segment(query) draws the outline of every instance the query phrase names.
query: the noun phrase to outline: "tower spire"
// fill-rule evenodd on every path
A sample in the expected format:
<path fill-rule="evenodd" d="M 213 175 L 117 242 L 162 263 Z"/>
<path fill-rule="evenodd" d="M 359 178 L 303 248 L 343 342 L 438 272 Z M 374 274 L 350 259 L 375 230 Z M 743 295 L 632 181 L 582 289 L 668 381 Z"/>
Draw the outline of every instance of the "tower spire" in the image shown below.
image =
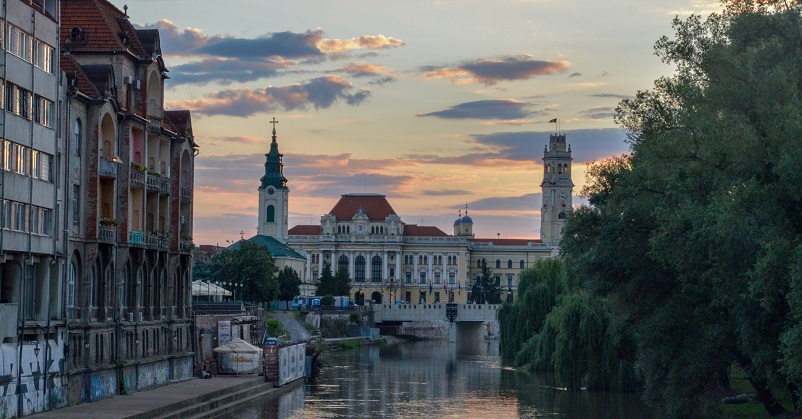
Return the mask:
<path fill-rule="evenodd" d="M 272 143 L 276 143 L 277 141 L 276 136 L 277 138 L 276 125 L 279 122 L 274 116 L 270 122 L 273 126 L 272 131 Z"/>

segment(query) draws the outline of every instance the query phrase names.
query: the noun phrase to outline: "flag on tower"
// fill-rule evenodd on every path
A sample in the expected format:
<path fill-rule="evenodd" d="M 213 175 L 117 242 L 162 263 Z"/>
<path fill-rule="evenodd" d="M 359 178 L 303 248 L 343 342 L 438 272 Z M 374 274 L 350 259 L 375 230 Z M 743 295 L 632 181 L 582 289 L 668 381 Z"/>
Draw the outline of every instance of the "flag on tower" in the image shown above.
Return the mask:
<path fill-rule="evenodd" d="M 555 123 L 557 122 L 557 118 L 553 118 L 555 119 L 552 119 L 548 122 L 551 123 Z"/>

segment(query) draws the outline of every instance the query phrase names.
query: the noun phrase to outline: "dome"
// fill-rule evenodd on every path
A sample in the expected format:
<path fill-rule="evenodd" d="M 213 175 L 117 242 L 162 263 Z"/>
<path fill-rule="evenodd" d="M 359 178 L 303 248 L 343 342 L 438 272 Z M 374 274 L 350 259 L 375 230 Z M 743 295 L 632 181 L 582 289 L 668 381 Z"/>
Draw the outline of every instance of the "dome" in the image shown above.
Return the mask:
<path fill-rule="evenodd" d="M 453 225 L 456 226 L 458 226 L 462 224 L 462 220 L 461 218 L 457 218 L 459 219 L 455 220 Z"/>
<path fill-rule="evenodd" d="M 460 221 L 463 223 L 469 224 L 473 224 L 472 218 L 467 215 L 463 216 Z"/>

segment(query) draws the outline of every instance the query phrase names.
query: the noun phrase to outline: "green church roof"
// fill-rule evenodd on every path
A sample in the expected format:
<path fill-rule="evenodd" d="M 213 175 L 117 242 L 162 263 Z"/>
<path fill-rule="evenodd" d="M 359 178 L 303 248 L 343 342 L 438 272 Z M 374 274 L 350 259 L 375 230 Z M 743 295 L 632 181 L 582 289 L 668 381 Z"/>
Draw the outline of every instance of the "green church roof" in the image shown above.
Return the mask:
<path fill-rule="evenodd" d="M 272 237 L 264 235 L 257 235 L 246 240 L 251 242 L 268 248 L 269 251 L 274 258 L 292 258 L 306 260 L 306 257 L 297 252 L 287 245 L 279 241 Z M 239 245 L 239 241 L 229 246 L 229 249 L 236 249 Z"/>

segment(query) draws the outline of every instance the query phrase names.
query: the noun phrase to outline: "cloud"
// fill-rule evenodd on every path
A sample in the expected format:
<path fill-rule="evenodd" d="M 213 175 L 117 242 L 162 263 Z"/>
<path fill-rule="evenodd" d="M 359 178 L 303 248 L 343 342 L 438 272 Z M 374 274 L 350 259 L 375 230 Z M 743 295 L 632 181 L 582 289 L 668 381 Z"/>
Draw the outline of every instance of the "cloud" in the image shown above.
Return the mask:
<path fill-rule="evenodd" d="M 172 86 L 183 84 L 205 84 L 217 80 L 223 85 L 227 85 L 233 82 L 247 82 L 265 78 L 278 76 L 282 70 L 287 70 L 294 67 L 294 63 L 278 58 L 267 58 L 263 60 L 243 60 L 236 58 L 209 58 L 176 66 L 171 69 L 171 77 L 168 82 Z"/>
<path fill-rule="evenodd" d="M 145 29 L 158 29 L 160 44 L 163 54 L 171 56 L 176 56 L 193 55 L 196 49 L 205 45 L 210 41 L 209 37 L 203 34 L 201 29 L 188 27 L 180 31 L 173 22 L 163 19 L 153 24 L 139 25 L 136 26 Z"/>
<path fill-rule="evenodd" d="M 461 84 L 474 83 L 483 83 L 487 85 L 491 85 L 503 80 L 526 80 L 542 75 L 554 74 L 564 72 L 570 67 L 570 63 L 566 61 L 552 61 L 536 60 L 527 54 L 522 56 L 509 56 L 492 59 L 483 59 L 463 62 L 454 66 L 440 67 L 429 66 L 421 68 L 424 78 L 438 78 L 451 79 L 453 83 Z"/>
<path fill-rule="evenodd" d="M 241 88 L 224 90 L 208 94 L 203 98 L 169 103 L 168 107 L 172 108 L 187 109 L 203 115 L 222 115 L 246 117 L 262 112 L 281 110 L 289 111 L 294 110 L 303 110 L 313 107 L 317 109 L 323 109 L 328 108 L 341 101 L 353 106 L 362 103 L 370 96 L 370 91 L 366 89 L 359 89 L 352 93 L 353 85 L 343 78 L 338 76 L 326 76 L 312 79 L 307 82 L 277 87 L 269 86 L 259 89 Z"/>
<path fill-rule="evenodd" d="M 471 119 L 494 120 L 514 120 L 528 117 L 537 113 L 531 109 L 532 104 L 523 102 L 519 102 L 511 99 L 503 99 L 501 100 L 483 100 L 463 103 L 453 106 L 448 109 L 424 114 L 418 114 L 417 117 L 426 116 L 431 116 L 446 119 Z"/>
<path fill-rule="evenodd" d="M 601 93 L 597 94 L 593 94 L 587 95 L 593 97 L 605 98 L 626 99 L 630 99 L 634 97 L 634 96 L 609 93 Z"/>
<path fill-rule="evenodd" d="M 329 73 L 336 72 L 341 73 L 345 73 L 357 78 L 375 78 L 376 80 L 369 82 L 372 84 L 382 84 L 395 81 L 394 71 L 386 66 L 371 64 L 362 63 L 358 64 L 352 64 L 333 70 L 329 71 Z"/>
<path fill-rule="evenodd" d="M 543 156 L 543 148 L 536 144 L 546 144 L 549 137 L 554 132 L 530 132 L 504 132 L 473 136 L 477 147 L 486 150 L 492 150 L 496 157 L 514 161 L 535 162 L 539 163 Z M 625 142 L 626 136 L 622 129 L 615 128 L 595 129 L 573 130 L 566 134 L 566 139 L 569 145 L 572 145 L 572 156 L 575 163 L 580 163 L 598 160 L 613 155 L 629 152 L 629 147 Z"/>
<path fill-rule="evenodd" d="M 321 39 L 316 45 L 319 50 L 324 53 L 339 53 L 361 49 L 368 49 L 372 50 L 403 46 L 406 43 L 402 40 L 380 34 L 374 36 L 368 35 L 364 35 L 357 38 L 353 38 L 345 40 L 335 39 Z"/>
<path fill-rule="evenodd" d="M 491 197 L 473 201 L 468 204 L 468 208 L 473 211 L 532 211 L 538 209 L 542 193 L 532 193 L 520 196 L 508 197 Z"/>
<path fill-rule="evenodd" d="M 605 106 L 598 106 L 587 110 L 581 111 L 579 114 L 590 120 L 597 120 L 612 119 L 616 114 L 616 113 L 613 107 Z"/>
<path fill-rule="evenodd" d="M 466 195 L 470 195 L 472 192 L 465 190 L 425 190 L 420 193 L 426 196 L 447 196 Z"/>

